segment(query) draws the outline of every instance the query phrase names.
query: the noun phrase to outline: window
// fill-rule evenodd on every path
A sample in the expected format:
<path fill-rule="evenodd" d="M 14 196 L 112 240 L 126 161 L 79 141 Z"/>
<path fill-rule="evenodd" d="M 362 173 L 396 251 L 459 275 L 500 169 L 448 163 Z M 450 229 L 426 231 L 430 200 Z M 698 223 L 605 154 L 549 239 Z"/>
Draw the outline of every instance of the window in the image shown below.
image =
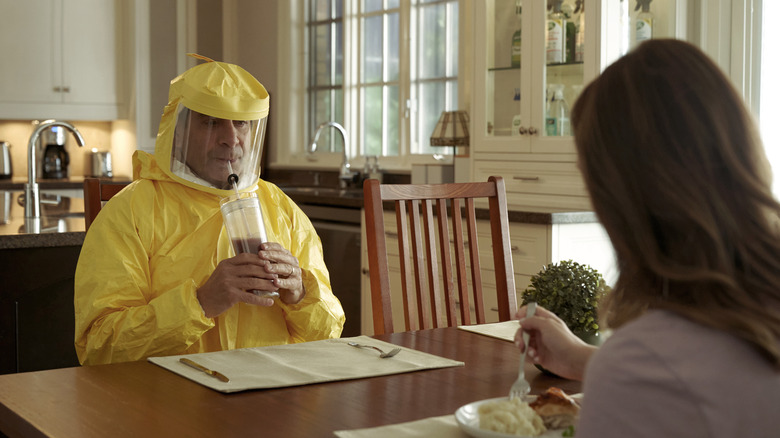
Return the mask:
<path fill-rule="evenodd" d="M 777 103 L 780 99 L 780 85 L 776 79 L 780 76 L 780 62 L 777 57 L 775 29 L 771 25 L 770 20 L 780 14 L 780 4 L 776 1 L 763 1 L 762 19 L 763 17 L 762 34 L 761 75 L 760 84 L 760 124 L 762 138 L 769 161 L 772 165 L 774 176 L 773 183 L 775 196 L 780 198 L 780 143 L 780 136 L 777 129 L 777 122 L 780 118 L 780 111 Z"/>
<path fill-rule="evenodd" d="M 415 156 L 447 152 L 430 147 L 429 138 L 442 111 L 458 109 L 458 0 L 306 0 L 306 31 L 307 59 L 306 100 L 308 137 L 313 138 L 318 125 L 332 120 L 343 125 L 354 140 L 348 151 L 350 156 L 376 156 L 392 158 L 400 163 L 413 161 Z M 323 130 L 318 141 L 318 153 L 341 152 L 341 139 L 334 130 Z"/>

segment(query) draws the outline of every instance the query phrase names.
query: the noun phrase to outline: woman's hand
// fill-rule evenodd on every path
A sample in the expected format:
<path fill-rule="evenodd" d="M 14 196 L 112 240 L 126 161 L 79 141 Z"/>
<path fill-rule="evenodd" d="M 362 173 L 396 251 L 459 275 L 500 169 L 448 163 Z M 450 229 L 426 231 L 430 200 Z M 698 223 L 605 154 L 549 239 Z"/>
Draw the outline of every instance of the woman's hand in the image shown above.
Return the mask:
<path fill-rule="evenodd" d="M 537 364 L 562 377 L 575 380 L 582 380 L 587 362 L 591 354 L 596 351 L 596 347 L 587 344 L 571 332 L 565 323 L 553 313 L 539 305 L 534 316 L 526 319 L 526 306 L 521 306 L 516 314 L 521 327 L 515 335 L 515 343 L 522 351 L 528 347 L 527 355 Z M 529 332 L 529 345 L 524 345 L 522 338 L 522 331 Z"/>
<path fill-rule="evenodd" d="M 264 266 L 266 273 L 275 276 L 273 283 L 278 289 L 280 295 L 280 299 L 286 304 L 295 304 L 301 301 L 305 294 L 302 277 L 302 270 L 299 265 L 297 258 L 294 257 L 291 252 L 275 242 L 266 242 L 261 245 L 258 254 L 261 260 L 266 262 Z"/>

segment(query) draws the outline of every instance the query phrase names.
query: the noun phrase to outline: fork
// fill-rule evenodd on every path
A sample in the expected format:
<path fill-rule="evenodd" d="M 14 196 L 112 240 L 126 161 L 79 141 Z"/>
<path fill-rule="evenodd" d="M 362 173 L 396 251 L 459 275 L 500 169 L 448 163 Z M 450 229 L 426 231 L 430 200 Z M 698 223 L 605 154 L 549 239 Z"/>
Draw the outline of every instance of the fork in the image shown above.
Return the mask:
<path fill-rule="evenodd" d="M 525 331 L 522 332 L 522 337 L 524 344 L 524 350 L 521 354 L 521 358 L 517 380 L 513 384 L 510 390 L 509 397 L 510 400 L 518 397 L 523 397 L 530 392 L 530 385 L 525 378 L 524 371 L 526 353 L 528 350 L 528 346 L 529 334 Z M 532 302 L 527 305 L 526 317 L 531 317 L 535 314 L 536 308 L 536 302 Z"/>
<path fill-rule="evenodd" d="M 380 354 L 379 358 L 389 358 L 394 356 L 398 354 L 401 350 L 400 348 L 395 348 L 387 352 L 375 346 L 361 344 L 354 342 L 348 342 L 348 345 L 358 348 L 367 348 L 377 350 Z"/>

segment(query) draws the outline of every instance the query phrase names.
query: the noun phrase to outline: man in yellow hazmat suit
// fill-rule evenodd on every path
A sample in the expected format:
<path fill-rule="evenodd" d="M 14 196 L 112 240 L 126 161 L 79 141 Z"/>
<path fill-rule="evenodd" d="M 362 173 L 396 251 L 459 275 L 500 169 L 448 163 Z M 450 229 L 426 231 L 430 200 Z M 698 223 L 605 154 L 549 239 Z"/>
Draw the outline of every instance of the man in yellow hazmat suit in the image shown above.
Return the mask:
<path fill-rule="evenodd" d="M 269 97 L 263 86 L 246 71 L 235 65 L 208 60 L 171 81 L 169 101 L 162 116 L 153 156 L 140 150 L 133 155 L 134 181 L 108 202 L 92 224 L 84 240 L 75 276 L 76 350 L 81 364 L 97 364 L 138 360 L 150 357 L 310 341 L 340 336 L 345 319 L 341 304 L 332 292 L 319 238 L 307 217 L 279 188 L 259 178 L 265 124 L 269 108 Z M 229 168 L 238 176 L 237 190 L 257 192 L 262 208 L 269 242 L 262 244 L 257 253 L 233 254 L 220 211 L 220 199 L 232 194 Z M 277 299 L 254 295 L 257 290 L 280 293 Z"/>

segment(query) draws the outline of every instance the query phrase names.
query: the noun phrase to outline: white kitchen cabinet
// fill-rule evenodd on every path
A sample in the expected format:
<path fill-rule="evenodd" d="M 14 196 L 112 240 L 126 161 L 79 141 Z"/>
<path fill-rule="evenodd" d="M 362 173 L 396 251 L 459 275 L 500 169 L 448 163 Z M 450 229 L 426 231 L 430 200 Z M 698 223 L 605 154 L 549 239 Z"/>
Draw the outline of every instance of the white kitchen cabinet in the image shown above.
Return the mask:
<path fill-rule="evenodd" d="M 0 90 L 0 119 L 31 119 L 54 118 L 74 120 L 113 120 L 125 117 L 123 69 L 125 53 L 126 27 L 120 16 L 128 16 L 122 9 L 127 2 L 99 0 L 0 0 L 0 52 L 2 56 Z"/>
<path fill-rule="evenodd" d="M 611 285 L 617 277 L 612 247 L 606 234 L 600 224 L 589 217 L 579 221 L 566 221 L 554 216 L 552 223 L 509 222 L 510 236 L 517 299 L 520 304 L 522 292 L 529 286 L 531 277 L 548 264 L 570 259 L 597 269 Z M 393 321 L 395 327 L 404 327 L 401 290 L 401 276 L 398 255 L 398 236 L 394 211 L 385 211 L 384 218 L 392 297 Z M 483 287 L 488 322 L 498 322 L 495 288 L 495 278 L 489 220 L 478 220 L 478 234 Z M 361 322 L 362 334 L 373 335 L 373 321 L 365 226 L 365 214 L 361 219 L 362 252 L 361 311 Z"/>
<path fill-rule="evenodd" d="M 510 208 L 561 210 L 590 210 L 590 204 L 580 175 L 576 168 L 576 156 L 571 135 L 569 117 L 555 119 L 548 112 L 553 96 L 564 99 L 568 111 L 585 83 L 597 73 L 597 55 L 591 34 L 598 32 L 599 26 L 590 2 L 586 2 L 584 12 L 572 13 L 570 23 L 562 25 L 572 36 L 565 38 L 559 58 L 547 53 L 548 12 L 545 2 L 506 0 L 474 2 L 475 55 L 472 142 L 472 179 L 481 181 L 492 175 L 504 176 L 507 186 L 507 199 Z M 520 27 L 522 36 L 520 65 L 513 59 L 513 36 Z M 566 0 L 562 5 L 571 12 L 577 8 L 574 0 Z M 586 29 L 581 40 L 574 31 L 577 27 Z"/>
<path fill-rule="evenodd" d="M 560 135 L 556 118 L 548 109 L 558 104 L 551 100 L 558 88 L 570 111 L 583 88 L 609 64 L 628 49 L 629 27 L 634 11 L 635 1 L 619 0 L 584 0 L 582 9 L 578 12 L 576 0 L 562 0 L 562 10 L 568 11 L 568 24 L 563 27 L 576 36 L 563 39 L 567 42 L 563 52 L 570 54 L 560 59 L 552 59 L 547 43 L 550 23 L 548 5 L 556 1 L 486 0 L 473 3 L 474 43 L 471 155 L 470 179 L 483 182 L 490 175 L 501 175 L 506 180 L 508 208 L 530 211 L 567 211 L 590 210 L 591 206 L 580 173 L 576 167 L 576 153 L 572 135 Z M 687 0 L 657 0 L 651 5 L 656 16 L 655 37 L 684 36 L 685 20 L 681 18 L 688 7 Z M 513 65 L 513 36 L 518 28 L 522 29 L 520 65 Z M 570 126 L 570 119 L 564 118 L 563 126 Z"/>

